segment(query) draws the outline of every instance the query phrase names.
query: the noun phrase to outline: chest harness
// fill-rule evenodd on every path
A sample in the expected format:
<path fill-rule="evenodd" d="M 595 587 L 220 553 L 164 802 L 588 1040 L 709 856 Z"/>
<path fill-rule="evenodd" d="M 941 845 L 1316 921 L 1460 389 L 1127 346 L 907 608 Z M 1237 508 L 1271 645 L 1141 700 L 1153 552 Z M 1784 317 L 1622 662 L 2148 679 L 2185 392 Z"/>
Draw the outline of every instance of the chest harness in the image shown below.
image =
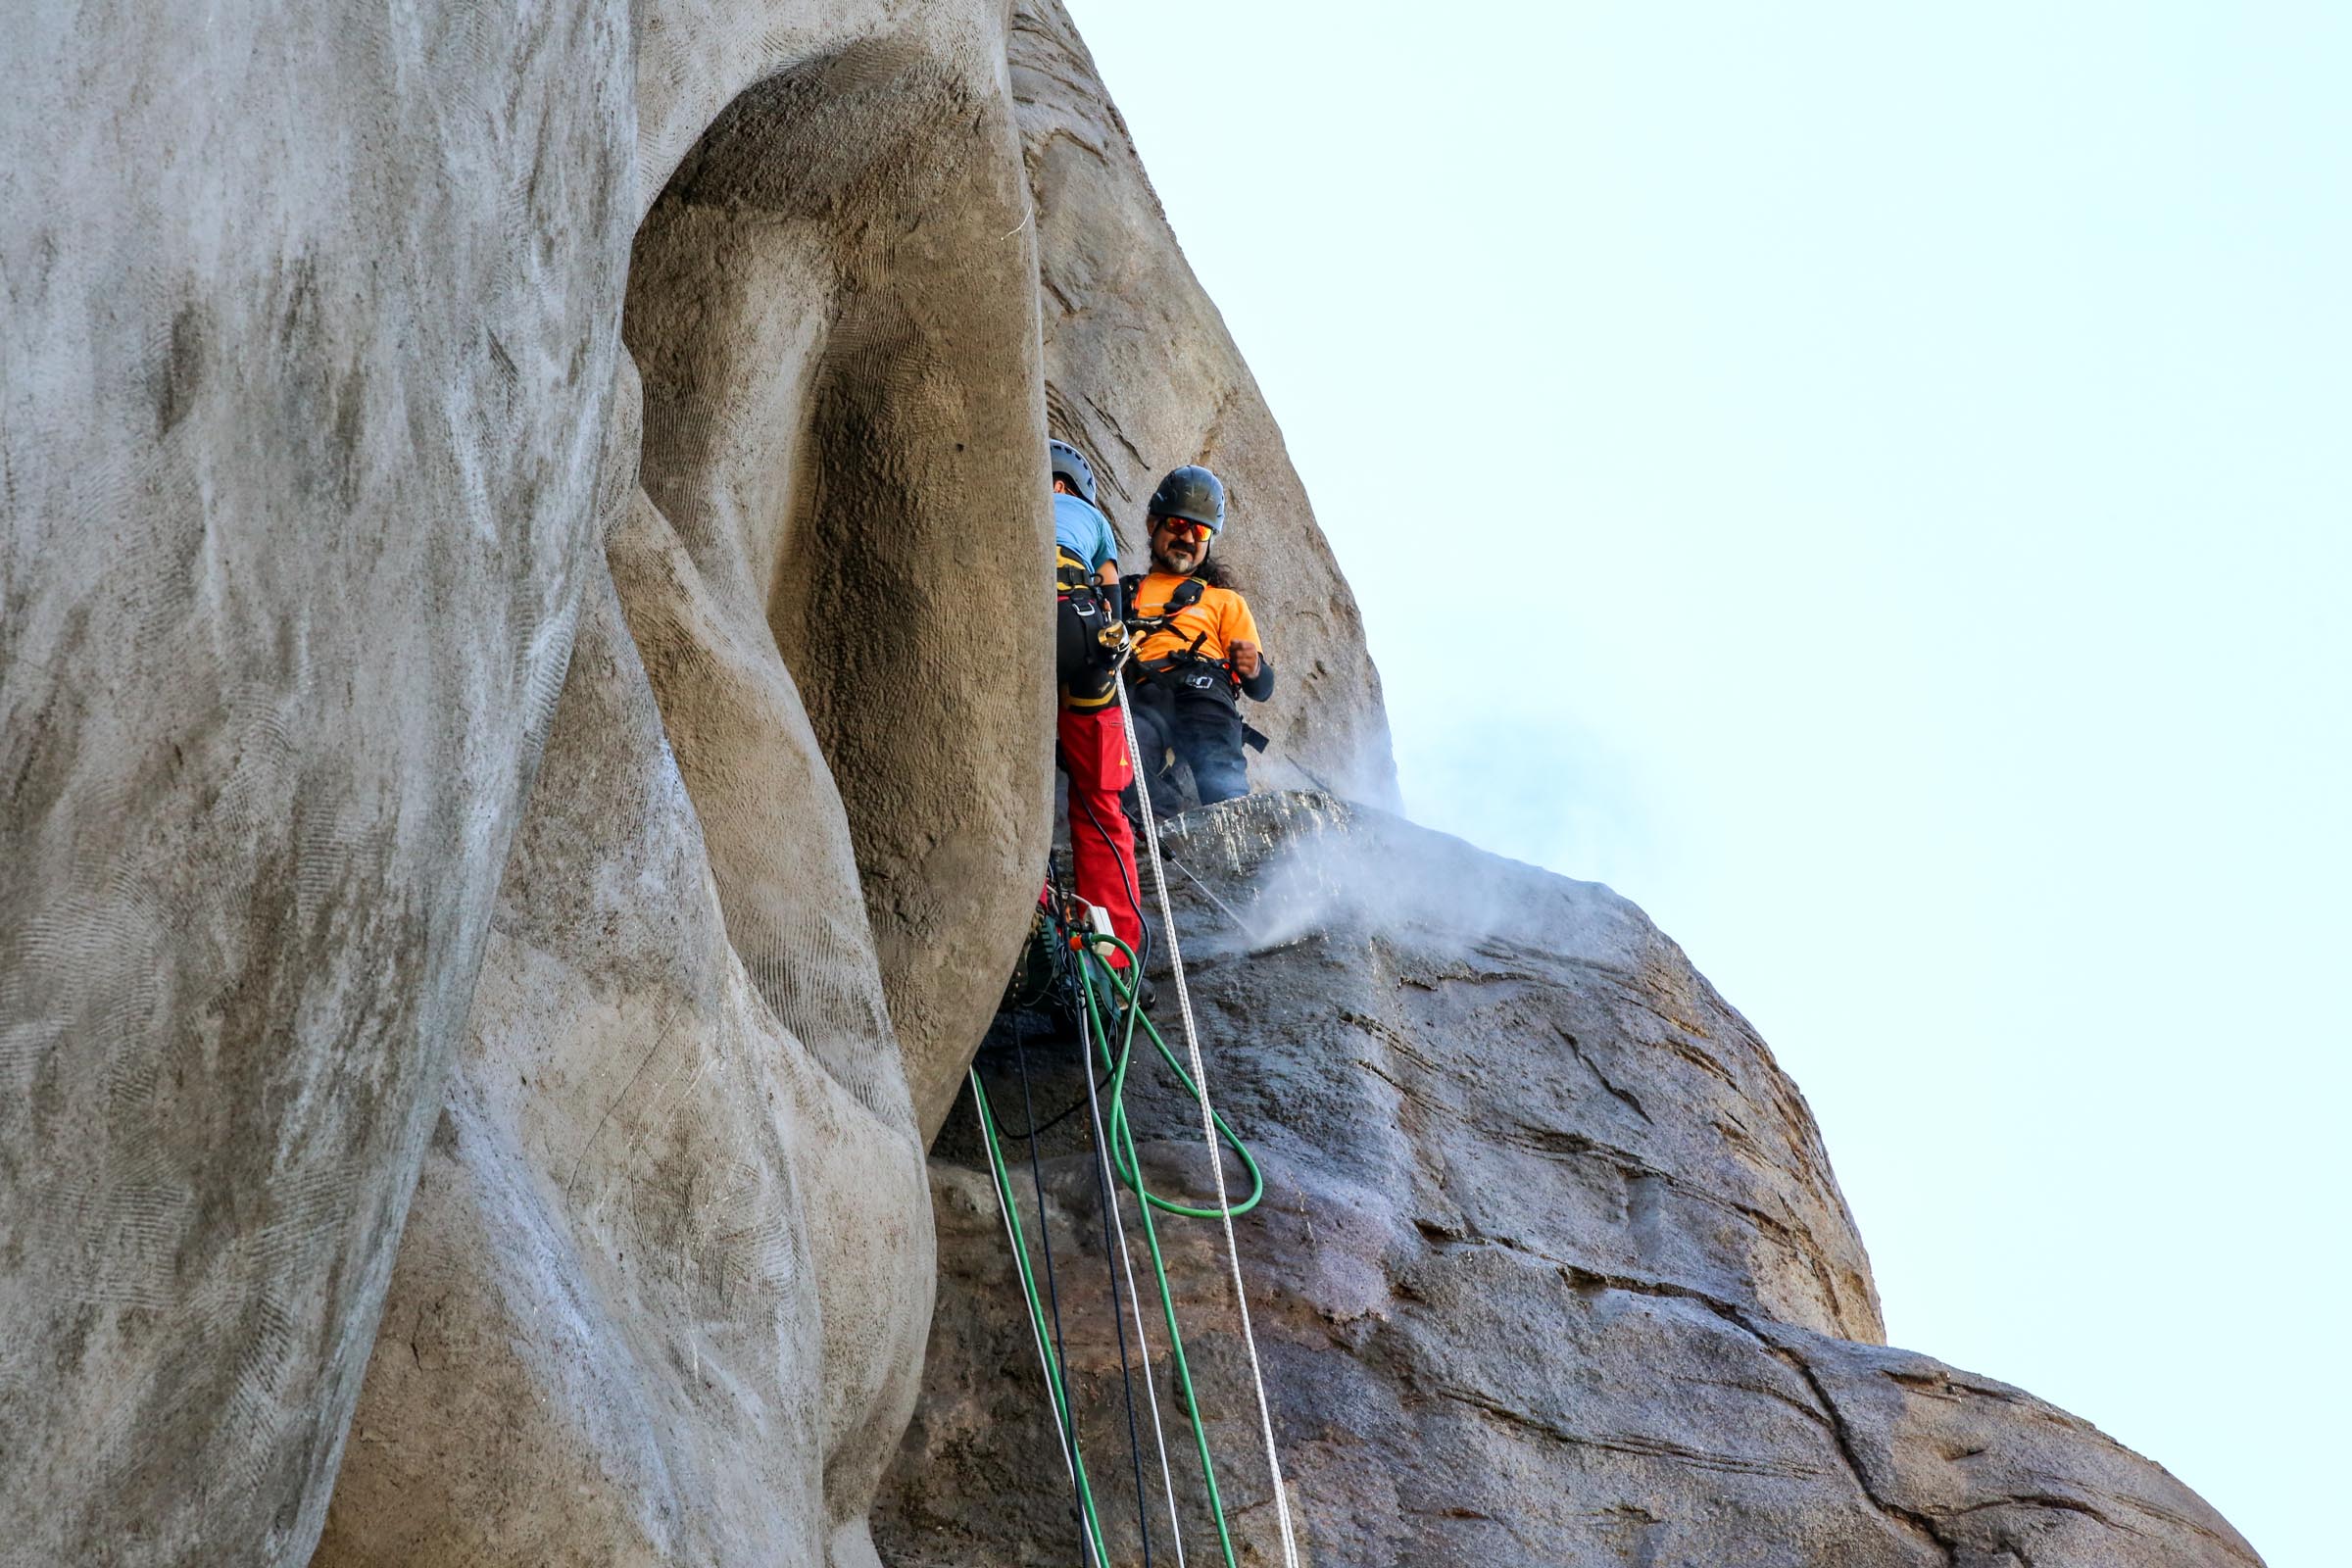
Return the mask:
<path fill-rule="evenodd" d="M 1133 661 L 1148 679 L 1165 681 L 1189 690 L 1218 694 L 1230 699 L 1238 695 L 1241 679 L 1228 659 L 1213 659 L 1200 652 L 1210 632 L 1205 628 L 1194 634 L 1187 646 L 1155 658 Z M 1142 633 L 1163 630 L 1181 633 L 1175 622 L 1179 613 L 1200 604 L 1206 585 L 1200 577 L 1186 577 L 1173 591 L 1157 615 L 1132 617 L 1132 624 Z M 1137 603 L 1143 578 L 1139 575 L 1121 580 L 1128 604 Z"/>

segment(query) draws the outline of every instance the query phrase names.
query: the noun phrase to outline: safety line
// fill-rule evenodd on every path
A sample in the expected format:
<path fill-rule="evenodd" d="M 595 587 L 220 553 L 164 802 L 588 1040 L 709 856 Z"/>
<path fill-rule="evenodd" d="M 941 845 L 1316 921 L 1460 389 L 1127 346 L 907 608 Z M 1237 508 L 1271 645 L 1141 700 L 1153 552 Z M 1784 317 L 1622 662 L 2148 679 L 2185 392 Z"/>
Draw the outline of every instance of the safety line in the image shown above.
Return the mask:
<path fill-rule="evenodd" d="M 1145 1368 L 1145 1381 L 1155 1446 L 1162 1473 L 1177 1568 L 1184 1568 L 1185 1560 L 1181 1521 L 1152 1366 L 1152 1355 L 1123 1213 L 1118 1204 L 1118 1184 L 1111 1179 L 1107 1138 L 1094 1081 L 1093 1002 L 1091 987 L 1080 973 L 1084 1004 L 1079 1014 L 1082 1065 L 1088 1084 L 1088 1101 L 1095 1138 L 1099 1179 L 1103 1201 L 1116 1234 L 1117 1250 L 1125 1279 L 1127 1302 L 1133 1314 L 1135 1334 Z M 1132 1446 L 1134 1441 L 1132 1389 L 1127 1394 Z M 1146 1553 L 1149 1562 L 1149 1535 L 1145 1534 Z M 1122 1343 L 1122 1371 L 1126 1356 Z"/>
<path fill-rule="evenodd" d="M 1249 1310 L 1236 1235 L 1228 1205 L 1214 1116 L 1172 911 L 1172 903 L 1160 853 L 1157 826 L 1135 731 L 1123 668 L 1113 668 L 1128 753 L 1135 761 L 1136 781 L 1170 965 L 1176 988 L 1182 1024 L 1202 1118 L 1202 1126 L 1231 1269 L 1236 1301 L 1260 1417 L 1286 1568 L 1298 1568 L 1298 1556 L 1261 1367 Z"/>
<path fill-rule="evenodd" d="M 1198 1092 L 1129 995 L 1125 1028 L 1113 1067 L 1110 1131 L 1112 1158 L 1139 1198 L 1139 1217 L 1152 1264 L 1178 1388 L 1182 1393 L 1225 1568 L 1239 1568 L 1198 1395 L 1195 1386 L 1152 1209 L 1207 1217 L 1208 1210 L 1189 1208 L 1154 1196 L 1143 1179 L 1132 1131 L 1124 1110 L 1125 1080 L 1133 1053 L 1135 1023 L 1140 1017 L 1167 1063 L 1189 1090 Z M 1116 995 L 1116 972 L 1091 956 Z M 1091 983 L 1086 994 L 1087 1006 L 1095 1005 Z M 1119 946 L 1113 938 L 1099 939 Z M 1097 1014 L 1098 1036 L 1102 1032 Z"/>
<path fill-rule="evenodd" d="M 1097 1135 L 1095 1172 L 1102 1212 L 1102 1230 L 1111 1296 L 1112 1318 L 1119 1353 L 1124 1403 L 1143 1568 L 1152 1568 L 1152 1554 L 1148 1502 L 1133 1391 L 1133 1377 L 1120 1296 L 1120 1277 L 1107 1266 L 1114 1240 L 1114 1221 L 1119 1221 L 1117 1244 L 1124 1250 L 1123 1222 L 1116 1212 L 1116 1190 L 1105 1159 L 1101 1158 L 1101 1119 L 1093 1072 L 1093 1054 L 1085 1007 L 1079 1010 L 1080 1066 L 1088 1085 L 1086 1099 Z M 1083 955 L 1062 942 L 1054 947 L 1054 967 L 1059 971 L 1064 985 L 1079 980 Z M 1067 894 L 1057 867 L 1052 867 L 1050 880 L 1056 901 L 1064 910 L 1068 907 Z M 1138 1325 L 1139 1345 L 1146 1356 L 1147 1386 L 1150 1390 L 1148 1344 L 1142 1343 L 1140 1313 Z M 1016 1044 L 1025 1037 L 1016 1027 Z M 1037 1144 L 1031 1143 L 1033 1159 Z"/>
<path fill-rule="evenodd" d="M 1049 1388 L 1049 1407 L 1056 1428 L 1057 1445 L 1074 1484 L 1067 1439 L 1063 1429 L 1057 1400 L 1051 1397 L 1054 1381 L 1054 1373 L 1035 1314 L 1024 1314 L 1032 1330 L 1033 1343 L 1037 1350 L 1042 1374 Z M 992 1192 L 997 1198 L 1010 1248 L 1016 1259 L 1016 1273 L 1026 1275 L 1025 1255 L 1014 1230 L 1010 1210 L 998 1169 L 992 1159 Z M 985 1125 L 989 1114 L 976 1068 L 966 1069 L 974 1095 L 975 1117 L 980 1120 L 984 1144 L 989 1140 L 990 1129 Z"/>
<path fill-rule="evenodd" d="M 1068 1419 L 1073 1467 L 1078 1471 L 1082 1534 L 1086 1518 L 1093 1517 L 1099 1548 L 1101 1528 L 1079 1452 L 1076 1407 L 1068 1390 L 1068 1353 L 1059 1310 L 1057 1282 L 1051 1243 L 1051 1224 L 1036 1137 L 1030 1138 L 1027 1147 L 1039 1215 L 1039 1227 L 1053 1330 L 1053 1347 Z M 1015 1056 L 1023 1095 L 1025 1120 L 1032 1126 L 1037 1124 L 1025 1047 L 1025 1032 L 1016 1026 L 1014 1034 Z M 1102 1554 L 1102 1568 L 1108 1568 L 1107 1552 Z"/>
<path fill-rule="evenodd" d="M 1040 1302 L 1002 1150 L 997 1140 L 986 1093 L 976 1067 L 966 1069 L 983 1140 L 990 1158 L 992 1175 L 1028 1310 L 1028 1314 L 1065 1463 L 1079 1505 L 1079 1523 L 1084 1560 L 1101 1568 L 1109 1568 L 1075 1430 L 1075 1412 L 1068 1404 L 1066 1389 L 1057 1364 L 1049 1358 L 1044 1310 Z M 1049 1218 L 1041 1206 L 1041 1226 Z"/>

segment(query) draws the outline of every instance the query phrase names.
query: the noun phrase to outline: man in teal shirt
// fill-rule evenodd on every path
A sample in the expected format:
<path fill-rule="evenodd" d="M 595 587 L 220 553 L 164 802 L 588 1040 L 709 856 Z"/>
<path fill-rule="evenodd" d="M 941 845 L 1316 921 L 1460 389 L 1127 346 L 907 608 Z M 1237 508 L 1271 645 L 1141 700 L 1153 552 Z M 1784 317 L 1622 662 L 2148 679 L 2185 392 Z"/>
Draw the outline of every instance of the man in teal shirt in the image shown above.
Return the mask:
<path fill-rule="evenodd" d="M 1108 520 L 1057 476 L 1054 482 L 1054 509 L 1057 550 L 1081 563 L 1094 582 L 1109 587 L 1117 583 L 1116 542 Z"/>
<path fill-rule="evenodd" d="M 1056 534 L 1056 584 L 1057 761 L 1068 775 L 1073 879 L 1079 897 L 1108 912 L 1114 935 L 1139 952 L 1143 934 L 1132 827 L 1118 801 L 1134 776 L 1112 674 L 1117 644 L 1102 641 L 1104 628 L 1121 626 L 1115 537 L 1107 520 L 1094 504 L 1095 480 L 1084 457 L 1064 442 L 1050 443 Z"/>

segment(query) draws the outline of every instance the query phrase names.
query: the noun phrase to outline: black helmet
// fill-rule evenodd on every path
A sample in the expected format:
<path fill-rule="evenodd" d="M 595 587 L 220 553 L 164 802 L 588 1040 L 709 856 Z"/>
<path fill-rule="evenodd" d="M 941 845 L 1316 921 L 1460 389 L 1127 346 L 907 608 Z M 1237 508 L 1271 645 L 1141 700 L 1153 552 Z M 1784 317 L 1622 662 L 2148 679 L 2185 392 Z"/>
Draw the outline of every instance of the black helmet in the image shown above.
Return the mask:
<path fill-rule="evenodd" d="M 1160 482 L 1150 501 L 1147 513 L 1153 517 L 1180 517 L 1205 524 L 1213 533 L 1221 530 L 1225 510 L 1224 485 L 1212 471 L 1200 466 L 1185 466 L 1171 470 Z"/>
<path fill-rule="evenodd" d="M 1049 441 L 1049 452 L 1053 476 L 1066 481 L 1079 496 L 1091 506 L 1098 505 L 1096 482 L 1087 459 L 1073 446 L 1057 439 Z"/>

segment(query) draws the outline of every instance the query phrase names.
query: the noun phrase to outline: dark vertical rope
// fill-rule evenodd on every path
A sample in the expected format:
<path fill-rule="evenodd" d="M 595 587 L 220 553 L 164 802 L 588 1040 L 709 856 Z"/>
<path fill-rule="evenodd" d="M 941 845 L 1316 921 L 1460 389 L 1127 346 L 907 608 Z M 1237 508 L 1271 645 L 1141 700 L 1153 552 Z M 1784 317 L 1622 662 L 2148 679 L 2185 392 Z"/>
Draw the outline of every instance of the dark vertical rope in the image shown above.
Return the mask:
<path fill-rule="evenodd" d="M 1054 1352 L 1067 1418 L 1062 1436 L 1072 1479 L 1074 1518 L 1081 1537 L 1083 1562 L 1099 1554 L 1091 1543 L 1084 1488 L 1079 1478 L 1081 1461 L 1079 1456 L 1076 1401 L 1070 1393 L 1069 1365 L 1058 1308 L 1057 1287 L 1051 1242 L 1050 1219 L 1035 1136 L 1027 1141 L 1039 1214 L 1039 1234 L 1044 1259 L 1053 1329 Z M 1034 1129 L 1036 1120 L 1025 1049 L 1025 1031 L 1015 1018 L 1014 1046 L 1024 1099 L 1024 1120 Z M 1105 1560 L 1098 1568 L 1111 1568 Z"/>
<path fill-rule="evenodd" d="M 1149 1524 L 1150 1507 L 1142 1460 L 1130 1353 L 1125 1333 L 1125 1298 L 1121 1290 L 1117 1240 L 1114 1236 L 1112 1207 L 1117 1198 L 1105 1175 L 1108 1150 L 1098 1150 L 1093 1164 L 1100 1200 L 1105 1261 L 1110 1287 L 1112 1319 L 1116 1330 L 1144 1568 L 1152 1564 L 1152 1536 Z M 1083 1071 L 1092 1076 L 1094 1060 L 1090 997 L 1083 991 L 1086 983 L 1073 959 L 1066 940 L 1056 944 L 1056 962 L 1065 983 L 1082 989 L 1072 998 L 1077 1006 Z M 1057 903 L 1063 896 L 1057 871 L 1054 878 Z"/>

